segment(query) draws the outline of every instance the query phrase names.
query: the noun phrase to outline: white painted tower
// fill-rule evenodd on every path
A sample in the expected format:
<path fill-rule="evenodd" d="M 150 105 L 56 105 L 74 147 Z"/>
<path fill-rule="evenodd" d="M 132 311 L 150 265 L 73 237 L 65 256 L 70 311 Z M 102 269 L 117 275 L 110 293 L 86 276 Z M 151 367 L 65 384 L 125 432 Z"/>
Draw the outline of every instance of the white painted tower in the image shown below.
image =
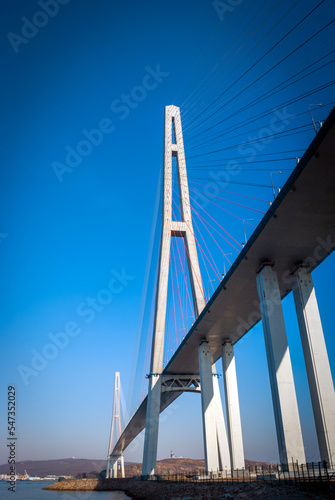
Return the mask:
<path fill-rule="evenodd" d="M 171 241 L 171 237 L 180 237 L 184 238 L 195 317 L 199 316 L 205 305 L 205 301 L 192 221 L 181 120 L 179 108 L 173 105 L 165 107 L 164 171 L 162 235 L 161 236 L 153 336 L 150 367 L 147 408 L 142 473 L 143 477 L 154 478 L 156 471 L 157 448 L 162 385 L 161 376 L 163 369 L 163 357 L 167 300 Z M 217 470 L 222 462 L 229 462 L 228 442 L 222 412 L 222 407 L 220 393 L 213 384 L 213 377 L 216 373 L 209 356 L 201 354 L 205 346 L 199 346 L 199 361 L 203 416 L 204 444 L 207 470 Z M 172 220 L 172 173 L 173 157 L 176 157 L 180 198 L 181 221 Z M 211 413 L 205 411 L 209 398 L 211 402 Z"/>
<path fill-rule="evenodd" d="M 122 430 L 121 419 L 120 390 L 121 390 L 120 383 L 120 373 L 116 371 L 115 375 L 112 419 L 108 454 L 107 461 L 106 474 L 106 478 L 116 478 L 117 476 L 118 469 L 122 470 L 121 471 L 121 475 L 124 479 L 125 475 L 124 466 L 124 458 L 122 454 L 117 456 L 111 454 L 113 449 L 114 440 L 115 432 L 117 436 L 115 443 L 121 435 Z"/>

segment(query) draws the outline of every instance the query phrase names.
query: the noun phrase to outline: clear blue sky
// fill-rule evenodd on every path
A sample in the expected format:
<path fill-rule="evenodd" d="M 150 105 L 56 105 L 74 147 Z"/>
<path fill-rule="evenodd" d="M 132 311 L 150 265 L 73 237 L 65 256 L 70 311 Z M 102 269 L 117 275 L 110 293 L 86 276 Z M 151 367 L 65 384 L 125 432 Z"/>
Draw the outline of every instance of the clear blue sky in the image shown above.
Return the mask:
<path fill-rule="evenodd" d="M 212 2 L 203 0 L 123 2 L 65 0 L 42 8 L 43 2 L 17 0 L 3 7 L 1 19 L 2 87 L 2 121 L 0 202 L 1 350 L 1 442 L 0 463 L 7 462 L 5 445 L 7 385 L 17 386 L 17 408 L 18 460 L 68 457 L 99 458 L 106 457 L 111 414 L 114 373 L 120 371 L 126 399 L 131 372 L 156 192 L 162 158 L 164 106 L 171 104 L 181 106 L 190 179 L 205 185 L 209 180 L 206 160 L 215 171 L 226 161 L 238 157 L 248 158 L 239 146 L 270 124 L 271 114 L 258 122 L 253 117 L 334 79 L 332 24 L 253 86 L 254 80 L 333 19 L 335 5 L 328 0 L 293 33 L 235 84 L 236 79 L 320 2 L 276 2 L 273 8 L 261 1 L 241 3 L 225 12 L 222 21 Z M 246 458 L 276 461 L 278 457 L 262 329 L 260 324 L 235 347 Z M 172 447 L 177 455 L 203 458 L 200 399 L 197 395 L 183 395 L 161 420 L 158 458 L 167 457 Z M 335 100 L 333 85 L 288 106 L 287 113 L 300 116 L 287 120 L 285 138 L 271 141 L 256 154 L 276 154 L 289 158 L 299 156 L 315 136 L 307 106 L 317 103 L 328 104 Z M 317 457 L 316 439 L 302 353 L 291 296 L 283 301 L 307 457 Z M 292 159 L 264 166 L 269 170 L 241 172 L 227 189 L 271 201 L 270 170 L 282 170 L 274 184 L 281 186 L 296 163 Z M 313 273 L 332 368 L 335 372 L 335 348 L 331 310 L 333 306 L 334 255 Z M 316 70 L 317 65 L 304 69 L 322 58 L 318 71 L 227 121 L 227 115 L 249 103 L 293 75 Z M 242 222 L 226 217 L 221 221 L 240 243 L 244 240 Z M 39 359 L 33 367 L 33 358 L 57 337 L 60 348 L 50 348 L 48 361 Z M 262 215 L 236 206 L 235 213 L 242 219 L 252 218 L 256 226 Z M 235 128 L 230 139 L 218 137 L 216 141 L 206 142 L 211 134 Z M 315 120 L 325 119 L 332 105 L 314 109 Z M 125 459 L 142 460 L 142 442 Z M 203 278 L 205 290 L 210 290 L 212 275 Z M 255 201 L 252 207 L 265 212 L 268 206 Z M 229 146 L 229 150 L 205 157 L 211 151 Z M 293 135 L 289 130 L 304 125 L 303 133 Z M 110 284 L 112 296 L 100 292 Z M 232 252 L 231 261 L 238 254 L 226 246 L 224 252 Z M 242 129 L 241 121 L 251 120 L 249 127 Z M 222 126 L 206 129 L 224 119 Z M 209 117 L 222 104 L 226 108 Z M 226 94 L 206 109 L 225 90 Z M 251 182 L 269 187 L 250 187 Z M 222 257 L 213 249 L 217 263 Z"/>

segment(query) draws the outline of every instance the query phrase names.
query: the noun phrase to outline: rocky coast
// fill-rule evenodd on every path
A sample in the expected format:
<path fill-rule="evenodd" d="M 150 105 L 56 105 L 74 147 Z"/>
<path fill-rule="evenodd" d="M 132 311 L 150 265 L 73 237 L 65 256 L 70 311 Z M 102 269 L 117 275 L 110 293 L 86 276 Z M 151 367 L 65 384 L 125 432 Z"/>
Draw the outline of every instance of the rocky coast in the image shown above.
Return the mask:
<path fill-rule="evenodd" d="M 127 478 L 125 479 L 110 479 L 106 480 L 96 479 L 81 479 L 57 482 L 45 488 L 47 490 L 74 491 L 123 491 L 130 497 L 135 500 L 222 500 L 231 499 L 242 500 L 264 499 L 268 500 L 289 499 L 295 500 L 312 499 L 324 499 L 335 498 L 334 493 L 317 491 L 304 491 L 298 488 L 294 484 L 287 486 L 281 486 L 274 484 L 262 482 L 236 483 L 226 485 L 223 483 L 209 483 L 189 482 L 185 483 L 169 482 L 143 481 Z"/>

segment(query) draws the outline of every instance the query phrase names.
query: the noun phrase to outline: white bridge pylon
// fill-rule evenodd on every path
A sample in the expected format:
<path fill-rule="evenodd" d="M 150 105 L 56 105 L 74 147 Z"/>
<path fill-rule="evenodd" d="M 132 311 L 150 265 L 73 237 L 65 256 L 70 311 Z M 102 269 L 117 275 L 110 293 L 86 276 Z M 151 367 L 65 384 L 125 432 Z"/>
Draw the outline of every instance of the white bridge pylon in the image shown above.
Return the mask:
<path fill-rule="evenodd" d="M 111 428 L 107 461 L 106 474 L 106 478 L 117 478 L 118 473 L 118 469 L 120 469 L 122 478 L 126 477 L 125 476 L 124 463 L 124 459 L 123 454 L 117 455 L 112 455 L 113 443 L 115 432 L 120 438 L 122 430 L 121 417 L 121 406 L 120 401 L 121 397 L 120 390 L 121 392 L 120 379 L 120 373 L 116 371 L 115 376 L 114 388 L 113 401 L 113 407 Z"/>
<path fill-rule="evenodd" d="M 148 393 L 143 460 L 142 476 L 150 478 L 156 475 L 157 450 L 161 396 L 162 391 L 166 390 L 166 382 L 162 379 L 165 329 L 171 242 L 171 237 L 180 237 L 184 238 L 195 317 L 198 317 L 205 306 L 205 301 L 192 221 L 180 111 L 178 107 L 172 105 L 165 107 L 163 212 L 155 311 Z M 230 402 L 229 413 L 233 412 L 239 418 L 233 422 L 234 431 L 228 427 L 228 439 L 224 419 L 220 394 L 214 365 L 212 365 L 210 351 L 205 338 L 199 346 L 199 374 L 189 374 L 190 382 L 196 378 L 200 381 L 202 404 L 203 432 L 206 468 L 207 472 L 244 467 L 244 458 L 238 402 L 237 385 L 233 385 L 234 393 L 230 393 Z M 173 157 L 176 157 L 180 198 L 181 221 L 172 220 L 172 175 Z M 190 386 L 184 381 L 188 376 L 184 374 L 179 377 L 183 381 L 177 386 L 181 392 Z M 235 370 L 229 370 L 229 376 L 236 378 Z M 234 436 L 234 447 L 230 444 Z"/>

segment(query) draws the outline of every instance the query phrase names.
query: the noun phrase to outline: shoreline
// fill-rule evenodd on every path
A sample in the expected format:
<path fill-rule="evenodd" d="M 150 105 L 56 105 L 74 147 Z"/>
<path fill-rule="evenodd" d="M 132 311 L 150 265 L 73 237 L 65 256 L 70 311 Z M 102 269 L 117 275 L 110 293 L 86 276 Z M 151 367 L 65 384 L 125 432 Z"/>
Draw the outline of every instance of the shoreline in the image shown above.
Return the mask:
<path fill-rule="evenodd" d="M 296 500 L 317 498 L 321 500 L 331 498 L 333 493 L 317 490 L 315 492 L 310 490 L 306 491 L 296 487 L 293 483 L 289 485 L 280 485 L 257 481 L 241 483 L 226 484 L 221 482 L 206 483 L 192 482 L 179 483 L 173 482 L 142 481 L 131 478 L 117 479 L 81 479 L 56 482 L 44 488 L 44 490 L 63 491 L 121 491 L 134 500 L 181 500 L 185 498 L 189 500 L 193 499 L 200 500 L 223 500 L 228 498 L 232 498 L 237 500 L 248 499 L 259 499 L 274 500 L 280 498 Z"/>

